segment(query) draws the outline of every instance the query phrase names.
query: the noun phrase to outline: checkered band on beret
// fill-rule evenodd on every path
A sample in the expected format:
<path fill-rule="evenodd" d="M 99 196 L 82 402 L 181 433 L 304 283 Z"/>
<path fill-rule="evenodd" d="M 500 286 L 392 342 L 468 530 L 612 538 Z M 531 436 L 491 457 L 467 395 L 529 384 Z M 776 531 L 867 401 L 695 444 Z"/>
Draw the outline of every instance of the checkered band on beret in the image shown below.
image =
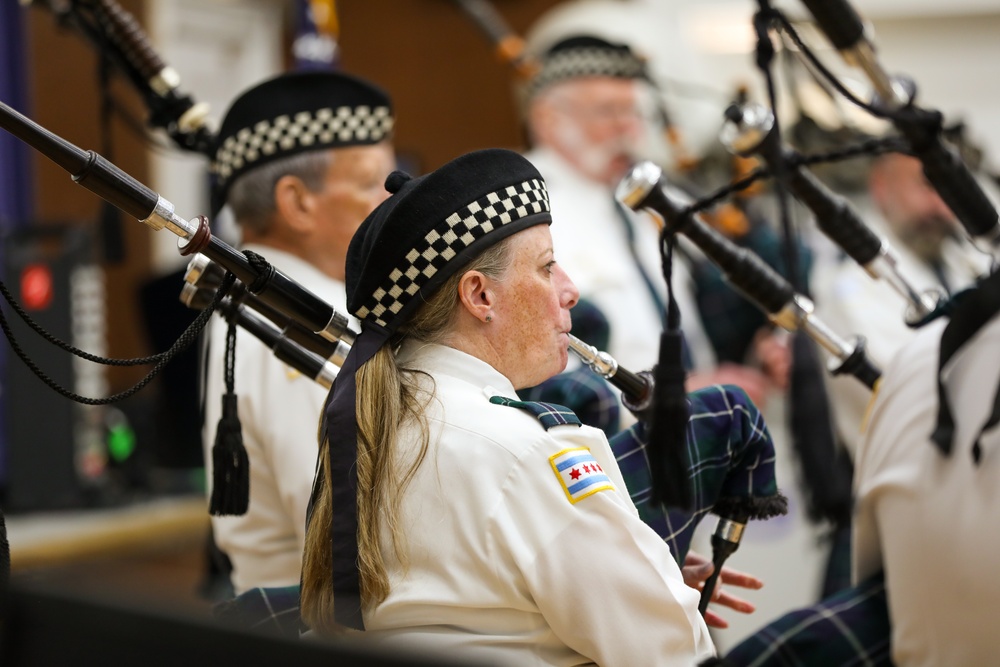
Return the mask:
<path fill-rule="evenodd" d="M 408 300 L 442 268 L 462 251 L 487 234 L 503 226 L 532 214 L 550 212 L 548 196 L 544 181 L 533 179 L 488 194 L 449 216 L 422 239 L 420 243 L 404 255 L 404 262 L 392 271 L 384 282 L 354 314 L 361 320 L 371 319 L 380 326 L 387 327 L 389 319 L 400 312 Z"/>
<path fill-rule="evenodd" d="M 245 90 L 231 105 L 222 121 L 213 150 L 213 161 L 210 168 L 213 176 L 212 197 L 213 212 L 217 212 L 224 204 L 232 183 L 240 176 L 269 162 L 309 151 L 378 143 L 391 137 L 394 122 L 391 100 L 385 92 L 365 80 L 339 72 L 327 71 L 286 72 Z"/>
<path fill-rule="evenodd" d="M 489 149 L 471 153 L 456 159 L 428 175 L 413 180 L 396 171 L 387 181 L 386 188 L 394 194 L 370 215 L 352 240 L 347 261 L 348 308 L 359 320 L 393 331 L 421 299 L 413 299 L 417 295 L 429 296 L 443 282 L 485 249 L 512 234 L 531 225 L 551 222 L 548 192 L 541 176 L 527 160 L 515 152 L 501 149 Z"/>
<path fill-rule="evenodd" d="M 390 135 L 394 121 L 389 106 L 370 107 L 363 105 L 355 107 L 346 106 L 321 108 L 314 111 L 302 111 L 293 115 L 283 114 L 272 119 L 259 121 L 251 127 L 245 127 L 225 139 L 216 153 L 212 168 L 223 182 L 235 172 L 249 168 L 260 159 L 280 153 L 286 153 L 299 149 L 317 148 L 360 143 L 377 143 Z"/>
<path fill-rule="evenodd" d="M 628 46 L 610 43 L 595 37 L 572 37 L 561 41 L 549 49 L 543 57 L 540 69 L 528 85 L 529 95 L 555 83 L 576 78 L 599 76 L 628 79 L 648 79 L 648 74 L 645 60 L 634 53 Z"/>

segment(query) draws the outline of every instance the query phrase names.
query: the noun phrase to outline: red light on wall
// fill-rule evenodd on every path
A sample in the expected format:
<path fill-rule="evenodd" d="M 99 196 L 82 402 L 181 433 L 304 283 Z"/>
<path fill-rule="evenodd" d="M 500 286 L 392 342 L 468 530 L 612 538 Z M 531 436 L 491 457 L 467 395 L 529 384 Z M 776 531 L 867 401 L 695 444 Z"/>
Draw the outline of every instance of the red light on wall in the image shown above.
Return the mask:
<path fill-rule="evenodd" d="M 50 268 L 43 264 L 30 264 L 23 269 L 21 275 L 21 297 L 24 308 L 31 310 L 42 310 L 50 306 L 53 296 L 53 280 Z"/>

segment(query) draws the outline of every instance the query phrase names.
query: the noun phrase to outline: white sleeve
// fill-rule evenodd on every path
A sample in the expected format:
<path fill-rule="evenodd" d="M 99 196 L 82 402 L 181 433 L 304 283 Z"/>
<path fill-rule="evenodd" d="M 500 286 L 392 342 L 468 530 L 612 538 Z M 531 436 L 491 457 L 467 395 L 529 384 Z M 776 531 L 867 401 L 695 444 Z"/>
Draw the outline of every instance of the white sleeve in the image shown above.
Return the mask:
<path fill-rule="evenodd" d="M 559 638 L 576 651 L 600 665 L 681 665 L 688 667 L 715 654 L 705 623 L 697 610 L 699 593 L 685 584 L 680 571 L 664 542 L 642 522 L 628 496 L 605 440 L 587 436 L 589 430 L 566 426 L 548 430 L 546 440 L 533 447 L 514 469 L 505 488 L 505 500 L 494 524 L 499 577 L 504 567 L 514 567 L 523 575 L 531 598 Z M 608 483 L 594 485 L 603 489 L 574 499 L 564 486 L 551 460 L 561 452 L 574 447 L 589 448 L 607 471 Z"/>
<path fill-rule="evenodd" d="M 886 461 L 886 453 L 892 450 L 899 435 L 898 412 L 900 397 L 900 380 L 906 385 L 915 380 L 904 364 L 900 365 L 898 360 L 886 368 L 873 398 L 869 423 L 855 453 L 854 491 L 855 495 L 855 508 L 852 529 L 852 576 L 855 584 L 883 570 L 883 557 L 878 522 L 878 487 L 883 465 Z"/>
<path fill-rule="evenodd" d="M 281 504 L 293 524 L 300 546 L 304 546 L 305 532 L 305 518 L 318 456 L 318 430 L 327 392 L 320 385 L 273 358 L 263 362 L 271 366 L 268 380 L 260 390 L 262 404 L 258 406 L 260 418 L 257 425 L 274 478 Z"/>

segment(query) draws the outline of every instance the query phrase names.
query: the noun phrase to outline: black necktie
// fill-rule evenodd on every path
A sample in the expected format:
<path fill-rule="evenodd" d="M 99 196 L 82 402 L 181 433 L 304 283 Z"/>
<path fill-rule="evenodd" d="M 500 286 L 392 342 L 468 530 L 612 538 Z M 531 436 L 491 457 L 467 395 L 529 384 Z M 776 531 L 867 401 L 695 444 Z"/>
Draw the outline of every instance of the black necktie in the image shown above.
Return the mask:
<path fill-rule="evenodd" d="M 938 410 L 935 429 L 930 438 L 945 455 L 950 455 L 955 427 L 953 415 L 941 374 L 945 366 L 955 353 L 1000 311 L 1000 272 L 995 272 L 979 282 L 975 288 L 960 293 L 951 303 L 950 321 L 942 333 L 937 374 Z M 1000 387 L 994 398 L 992 413 L 980 430 L 972 449 L 974 459 L 978 464 L 981 454 L 980 439 L 983 433 L 1000 423 Z"/>
<path fill-rule="evenodd" d="M 931 268 L 940 285 L 945 291 L 946 295 L 950 296 L 952 293 L 946 274 L 945 274 L 943 262 L 939 261 L 935 261 L 930 263 Z"/>
<path fill-rule="evenodd" d="M 647 291 L 655 306 L 661 320 L 661 324 L 665 324 L 665 305 L 651 278 L 647 272 L 640 259 L 636 246 L 635 230 L 629 214 L 619 202 L 615 199 L 614 204 L 624 227 L 628 248 Z"/>

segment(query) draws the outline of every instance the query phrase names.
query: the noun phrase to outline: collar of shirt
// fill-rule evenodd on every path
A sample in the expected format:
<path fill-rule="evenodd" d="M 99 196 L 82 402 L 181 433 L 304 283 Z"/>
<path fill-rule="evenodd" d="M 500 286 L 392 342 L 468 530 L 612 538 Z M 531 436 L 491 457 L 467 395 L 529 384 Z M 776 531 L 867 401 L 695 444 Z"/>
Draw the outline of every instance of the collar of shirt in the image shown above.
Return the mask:
<path fill-rule="evenodd" d="M 519 401 L 516 391 L 508 379 L 487 363 L 469 354 L 448 346 L 413 340 L 406 340 L 397 355 L 397 361 L 401 366 L 433 375 L 447 375 L 483 388 L 487 396 L 499 395 Z"/>

